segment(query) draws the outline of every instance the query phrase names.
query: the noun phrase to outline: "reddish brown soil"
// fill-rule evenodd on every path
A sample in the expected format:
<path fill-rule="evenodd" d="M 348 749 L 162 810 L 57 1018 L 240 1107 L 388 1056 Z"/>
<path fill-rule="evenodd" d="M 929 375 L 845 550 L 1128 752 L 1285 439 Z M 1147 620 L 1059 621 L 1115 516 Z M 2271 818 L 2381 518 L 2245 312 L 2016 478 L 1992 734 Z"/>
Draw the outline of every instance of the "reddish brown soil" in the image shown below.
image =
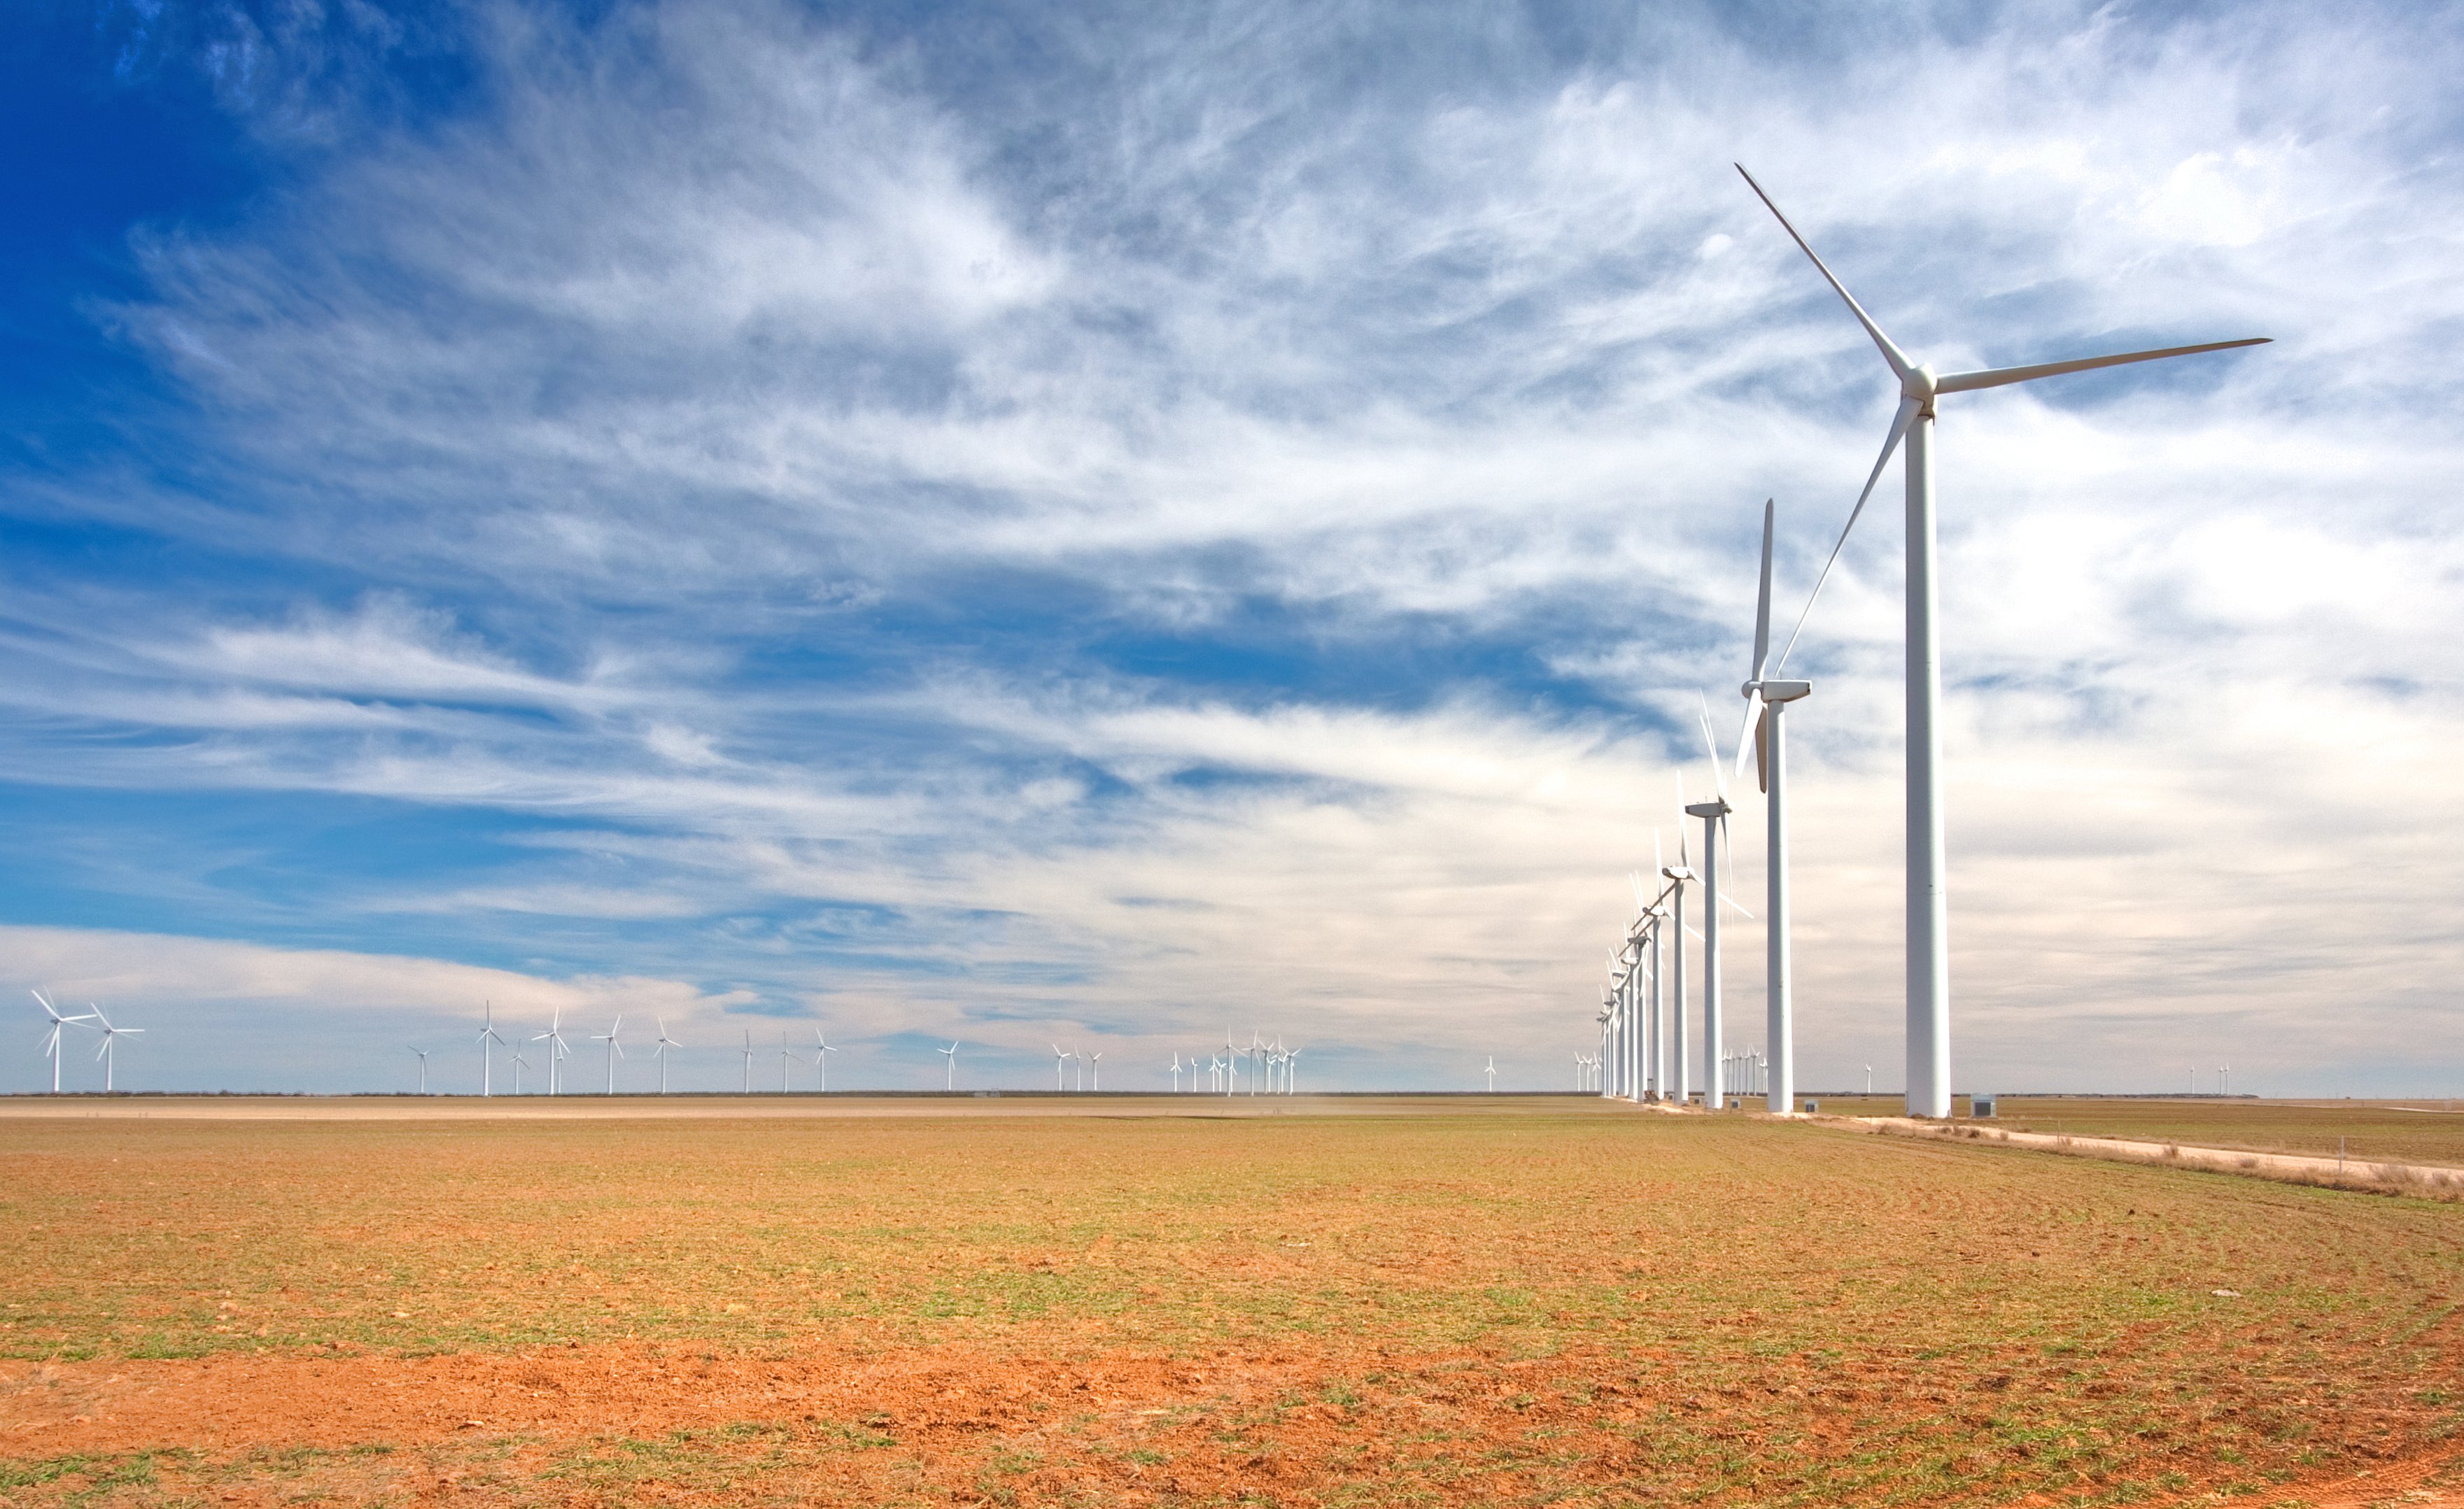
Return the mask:
<path fill-rule="evenodd" d="M 1436 1107 L 1411 1116 L 1232 1122 L 844 1118 L 824 1126 L 19 1124 L 0 1129 L 0 1227 L 18 1239 L 0 1274 L 0 1505 L 297 1501 L 515 1503 L 1653 1503 L 1973 1506 L 2190 1502 L 2442 1503 L 2444 1455 L 2464 1438 L 2464 1210 L 2203 1174 L 1713 1119 Z"/>
<path fill-rule="evenodd" d="M 1690 1391 L 1684 1378 L 1638 1376 L 1631 1361 L 1592 1350 L 1524 1362 L 1475 1353 L 1402 1358 L 1285 1350 L 1274 1356 L 1111 1353 L 1071 1362 L 1031 1360 L 960 1345 L 778 1356 L 722 1355 L 627 1345 L 442 1357 L 231 1355 L 170 1362 L 12 1365 L 0 1369 L 0 1455 L 111 1459 L 169 1449 L 177 1458 L 155 1464 L 157 1489 L 218 1489 L 222 1501 L 341 1500 L 535 1501 L 545 1487 L 566 1501 L 1010 1502 L 1031 1504 L 1253 1501 L 1475 1503 L 1654 1499 L 1650 1421 L 1673 1410 L 1694 1417 L 1749 1414 L 1717 1393 Z M 2264 1501 L 2341 1509 L 2397 1503 L 2442 1509 L 2464 1499 L 2445 1479 L 2455 1459 L 2445 1452 L 2274 1486 Z M 1837 1411 L 1799 1442 L 1799 1452 L 1828 1456 L 1857 1450 Z M 2210 1501 L 2226 1477 L 2211 1472 L 2155 1502 Z M 267 1454 L 335 1454 L 269 1475 Z M 94 1476 L 71 1473 L 54 1485 L 71 1493 Z"/>

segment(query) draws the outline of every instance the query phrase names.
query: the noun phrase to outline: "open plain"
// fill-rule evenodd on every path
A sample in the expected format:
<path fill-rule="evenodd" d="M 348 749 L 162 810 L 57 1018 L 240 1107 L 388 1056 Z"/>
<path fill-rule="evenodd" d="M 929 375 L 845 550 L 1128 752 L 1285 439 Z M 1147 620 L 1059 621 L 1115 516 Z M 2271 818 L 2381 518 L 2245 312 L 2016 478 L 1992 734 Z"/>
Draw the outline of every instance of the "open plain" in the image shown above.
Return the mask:
<path fill-rule="evenodd" d="M 1582 1099 L 1496 1096 L 1231 1104 L 1189 1098 L 896 1099 L 10 1103 L 0 1116 L 0 1214 L 16 1239 L 0 1289 L 0 1489 L 11 1504 L 254 1502 L 1027 1504 L 2426 1502 L 2464 1425 L 2464 1211 L 2447 1204 L 1739 1118 L 1653 1114 Z"/>

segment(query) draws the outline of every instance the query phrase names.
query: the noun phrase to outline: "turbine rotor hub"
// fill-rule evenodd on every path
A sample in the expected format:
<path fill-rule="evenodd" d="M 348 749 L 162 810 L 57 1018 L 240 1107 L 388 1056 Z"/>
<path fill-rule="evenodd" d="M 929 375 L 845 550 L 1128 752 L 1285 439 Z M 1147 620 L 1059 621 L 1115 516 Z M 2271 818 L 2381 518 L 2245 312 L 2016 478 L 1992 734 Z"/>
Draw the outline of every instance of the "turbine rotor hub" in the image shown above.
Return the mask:
<path fill-rule="evenodd" d="M 1936 395 L 1938 377 L 1928 363 L 1919 363 L 1910 369 L 1902 379 L 1903 396 L 1929 405 Z"/>

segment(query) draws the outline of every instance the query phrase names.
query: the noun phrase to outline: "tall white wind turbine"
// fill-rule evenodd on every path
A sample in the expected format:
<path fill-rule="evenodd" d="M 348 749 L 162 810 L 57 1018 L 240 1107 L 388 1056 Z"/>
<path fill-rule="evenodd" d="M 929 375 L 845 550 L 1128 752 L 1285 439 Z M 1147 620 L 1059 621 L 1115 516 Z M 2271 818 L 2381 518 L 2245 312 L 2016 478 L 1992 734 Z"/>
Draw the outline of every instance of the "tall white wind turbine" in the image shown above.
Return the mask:
<path fill-rule="evenodd" d="M 1493 1056 L 1486 1057 L 1485 1071 L 1486 1082 L 1486 1093 L 1494 1093 L 1494 1081 L 1496 1072 L 1494 1064 Z"/>
<path fill-rule="evenodd" d="M 483 1004 L 483 1031 L 477 1038 L 483 1053 L 482 1099 L 492 1096 L 492 1050 L 494 1045 L 504 1045 L 505 1039 L 493 1029 L 493 1000 L 485 1000 Z"/>
<path fill-rule="evenodd" d="M 1660 1044 L 1665 1075 L 1674 1084 L 1663 1086 L 1663 1094 L 1672 1094 L 1675 1104 L 1682 1108 L 1690 1100 L 1691 1066 L 1686 1030 L 1687 1005 L 1685 888 L 1696 877 L 1690 865 L 1684 824 L 1680 822 L 1681 854 L 1676 865 L 1660 864 L 1660 872 L 1665 881 L 1673 929 L 1670 949 L 1670 995 L 1662 1022 L 1671 1035 Z M 1655 861 L 1664 858 L 1658 832 L 1655 828 Z M 1682 777 L 1679 790 L 1683 807 Z"/>
<path fill-rule="evenodd" d="M 561 1079 L 561 1061 L 571 1055 L 568 1046 L 561 1035 L 561 1006 L 553 1012 L 551 1028 L 548 1033 L 535 1036 L 532 1041 L 543 1041 L 547 1043 L 549 1078 L 548 1094 L 552 1097 L 559 1093 Z"/>
<path fill-rule="evenodd" d="M 682 1047 L 681 1043 L 670 1038 L 665 1029 L 663 1018 L 654 1018 L 658 1028 L 658 1037 L 652 1053 L 659 1064 L 659 1093 L 664 1096 L 668 1091 L 668 1069 L 666 1059 L 670 1050 Z"/>
<path fill-rule="evenodd" d="M 612 1097 L 614 1068 L 618 1059 L 624 1056 L 618 1039 L 622 1018 L 620 1014 L 615 1019 L 608 1034 L 592 1036 L 592 1040 L 605 1040 L 608 1046 L 605 1093 Z"/>
<path fill-rule="evenodd" d="M 955 1091 L 955 1057 L 960 1043 L 955 1039 L 948 1048 L 935 1050 L 945 1056 L 945 1091 Z"/>
<path fill-rule="evenodd" d="M 799 1064 L 803 1061 L 788 1046 L 785 1035 L 782 1031 L 780 1050 L 781 1057 L 781 1095 L 789 1093 L 790 1086 L 789 1078 L 791 1065 Z"/>
<path fill-rule="evenodd" d="M 1766 932 L 1767 1034 L 1772 1056 L 1765 1108 L 1778 1115 L 1793 1109 L 1792 913 L 1787 836 L 1784 712 L 1789 704 L 1811 694 L 1811 681 L 1765 678 L 1769 660 L 1775 503 L 1766 500 L 1755 626 L 1750 673 L 1741 691 L 1747 701 L 1747 726 L 1738 738 L 1737 770 L 1741 775 L 1749 745 L 1757 753 L 1758 778 L 1766 798 L 1767 842 Z"/>
<path fill-rule="evenodd" d="M 64 1015 L 37 989 L 32 993 L 47 1013 L 50 1024 L 45 1036 L 44 1053 L 53 1062 L 52 1093 L 60 1094 L 60 1066 L 63 1056 L 61 1040 L 64 1030 L 69 1024 L 92 1021 L 93 1014 Z"/>
<path fill-rule="evenodd" d="M 816 1051 L 815 1063 L 817 1070 L 817 1093 L 826 1093 L 826 1056 L 840 1050 L 827 1044 L 822 1028 L 816 1024 Z"/>
<path fill-rule="evenodd" d="M 742 1049 L 743 1068 L 741 1086 L 741 1093 L 750 1094 L 750 1074 L 755 1057 L 755 1053 L 750 1044 L 749 1027 L 744 1032 L 744 1044 Z"/>
<path fill-rule="evenodd" d="M 1055 1042 L 1052 1046 L 1056 1057 L 1056 1093 L 1063 1093 L 1067 1092 L 1066 1074 L 1067 1063 L 1075 1055 L 1062 1049 Z"/>
<path fill-rule="evenodd" d="M 2267 338 L 2254 338 L 1945 375 L 1910 359 L 1883 333 L 1741 164 L 1739 172 L 1849 309 L 1878 349 L 1900 385 L 1901 401 L 1880 456 L 1806 606 L 1812 605 L 1893 451 L 1905 440 L 1905 573 L 1906 1112 L 1913 1116 L 1946 1118 L 1951 1113 L 1950 1095 L 1946 873 L 1939 727 L 1940 650 L 1935 612 L 1938 597 L 1933 557 L 1936 532 L 1930 435 L 1939 396 L 2009 385 L 2070 373 L 2266 343 Z M 1801 614 L 1790 646 L 1805 622 Z"/>
<path fill-rule="evenodd" d="M 1092 1090 L 1100 1094 L 1100 1061 L 1104 1054 L 1100 1050 L 1093 1053 L 1088 1061 L 1092 1078 Z"/>
<path fill-rule="evenodd" d="M 429 1051 L 413 1045 L 407 1048 L 419 1058 L 419 1078 L 417 1093 L 424 1096 L 428 1093 L 428 1062 Z"/>
<path fill-rule="evenodd" d="M 518 1097 L 521 1092 L 521 1073 L 528 1065 L 527 1061 L 517 1045 L 510 1061 L 515 1076 L 514 1092 Z"/>
<path fill-rule="evenodd" d="M 119 1037 L 142 1034 L 146 1029 L 116 1027 L 99 1008 L 90 1002 L 89 1010 L 96 1021 L 99 1022 L 103 1039 L 96 1056 L 104 1062 L 106 1073 L 105 1090 L 108 1094 L 114 1090 L 114 1070 L 116 1063 L 116 1041 Z"/>
<path fill-rule="evenodd" d="M 1182 1064 L 1176 1049 L 1170 1066 L 1174 1093 L 1178 1094 L 1181 1088 Z"/>
<path fill-rule="evenodd" d="M 1714 779 L 1715 793 L 1711 801 L 1685 805 L 1684 812 L 1703 820 L 1706 852 L 1701 879 L 1705 890 L 1703 927 L 1704 1062 L 1705 1104 L 1707 1109 L 1725 1109 L 1726 1083 L 1722 1077 L 1724 1016 L 1720 906 L 1725 903 L 1750 920 L 1752 913 L 1726 894 L 1719 878 L 1723 864 L 1730 859 L 1727 818 L 1733 809 L 1726 798 L 1725 774 L 1709 726 L 1706 701 L 1700 712 L 1703 734 Z"/>

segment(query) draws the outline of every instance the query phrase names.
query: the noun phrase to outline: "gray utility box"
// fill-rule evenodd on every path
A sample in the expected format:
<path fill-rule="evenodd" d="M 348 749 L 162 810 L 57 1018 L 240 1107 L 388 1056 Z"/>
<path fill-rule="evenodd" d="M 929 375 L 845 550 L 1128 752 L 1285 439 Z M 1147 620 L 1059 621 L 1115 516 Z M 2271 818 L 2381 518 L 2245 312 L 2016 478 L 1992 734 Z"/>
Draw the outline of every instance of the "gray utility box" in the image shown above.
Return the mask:
<path fill-rule="evenodd" d="M 1815 1100 L 1808 1100 L 1803 1103 L 1803 1111 L 1808 1114 L 1817 1113 L 1819 1109 L 1819 1102 Z"/>
<path fill-rule="evenodd" d="M 1974 1118 L 1992 1118 L 1996 1116 L 1996 1097 L 1990 1095 L 1972 1095 L 1970 1115 Z"/>

